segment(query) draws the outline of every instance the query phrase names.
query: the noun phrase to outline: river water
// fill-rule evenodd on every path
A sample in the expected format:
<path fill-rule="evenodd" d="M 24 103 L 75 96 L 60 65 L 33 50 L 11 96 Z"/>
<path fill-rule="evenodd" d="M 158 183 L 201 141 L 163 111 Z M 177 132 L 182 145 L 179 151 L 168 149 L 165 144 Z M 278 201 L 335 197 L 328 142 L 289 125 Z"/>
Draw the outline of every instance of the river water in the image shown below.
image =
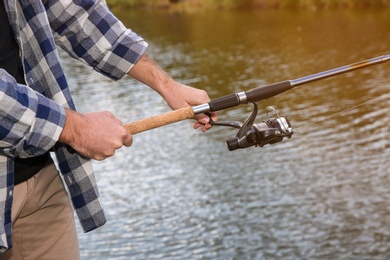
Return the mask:
<path fill-rule="evenodd" d="M 237 129 L 216 126 L 206 134 L 193 130 L 191 121 L 181 122 L 135 135 L 133 147 L 120 149 L 114 157 L 94 164 L 108 223 L 99 230 L 86 234 L 79 233 L 82 259 L 390 259 L 390 115 L 390 62 L 304 85 L 259 103 L 258 123 L 266 118 L 266 107 L 272 105 L 288 117 L 295 131 L 292 138 L 271 146 L 257 147 L 228 152 L 225 140 L 235 136 Z M 212 11 L 183 13 L 164 10 L 150 11 L 124 10 L 116 13 L 126 25 L 143 36 L 150 43 L 149 54 L 176 79 L 189 85 L 207 90 L 212 99 L 225 95 L 284 80 L 294 79 L 333 68 L 390 53 L 389 11 Z M 84 112 L 103 110 L 110 110 L 125 123 L 170 111 L 162 98 L 146 87 L 130 78 L 113 82 L 64 56 L 64 66 L 79 110 Z M 220 121 L 244 121 L 252 107 L 244 105 L 219 112 Z"/>

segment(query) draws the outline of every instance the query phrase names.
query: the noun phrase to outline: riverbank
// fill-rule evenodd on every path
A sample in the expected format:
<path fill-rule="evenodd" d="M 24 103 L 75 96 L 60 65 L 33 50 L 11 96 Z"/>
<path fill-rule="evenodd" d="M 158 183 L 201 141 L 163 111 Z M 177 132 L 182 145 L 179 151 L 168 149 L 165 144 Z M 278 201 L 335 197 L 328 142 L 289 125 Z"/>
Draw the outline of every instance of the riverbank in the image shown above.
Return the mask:
<path fill-rule="evenodd" d="M 374 0 L 376 1 L 368 0 L 107 0 L 107 3 L 114 8 L 170 8 L 183 10 L 204 9 L 247 9 L 251 8 L 264 9 L 307 9 L 311 10 L 324 9 L 355 9 L 378 8 L 390 8 L 390 0 Z"/>

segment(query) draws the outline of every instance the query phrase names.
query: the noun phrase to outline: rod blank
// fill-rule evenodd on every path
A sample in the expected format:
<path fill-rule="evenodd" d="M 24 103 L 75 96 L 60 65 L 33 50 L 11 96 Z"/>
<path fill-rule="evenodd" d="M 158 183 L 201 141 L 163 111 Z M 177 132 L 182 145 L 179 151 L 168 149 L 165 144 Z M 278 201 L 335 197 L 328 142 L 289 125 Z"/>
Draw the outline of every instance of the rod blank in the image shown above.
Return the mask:
<path fill-rule="evenodd" d="M 188 107 L 176 110 L 156 116 L 129 123 L 123 126 L 131 134 L 135 134 L 187 119 L 193 118 L 195 114 L 199 114 L 207 112 L 218 111 L 224 109 L 229 108 L 250 102 L 255 102 L 275 96 L 294 87 L 341 74 L 385 62 L 390 60 L 390 54 L 388 54 L 367 60 L 318 73 L 292 80 L 289 80 L 255 88 L 245 92 L 235 93 L 218 98 L 202 105 L 192 107 Z"/>

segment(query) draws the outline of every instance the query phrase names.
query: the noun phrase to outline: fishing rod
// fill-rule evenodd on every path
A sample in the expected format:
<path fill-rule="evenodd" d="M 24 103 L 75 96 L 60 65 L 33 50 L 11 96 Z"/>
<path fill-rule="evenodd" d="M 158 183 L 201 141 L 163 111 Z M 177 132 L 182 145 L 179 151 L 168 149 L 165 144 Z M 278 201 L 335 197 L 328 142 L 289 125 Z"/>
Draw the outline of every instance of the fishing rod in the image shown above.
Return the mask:
<path fill-rule="evenodd" d="M 210 117 L 210 124 L 237 128 L 240 130 L 235 137 L 227 140 L 228 149 L 231 151 L 241 148 L 246 148 L 252 146 L 262 146 L 275 143 L 282 141 L 284 137 L 291 138 L 293 131 L 290 123 L 286 117 L 279 115 L 275 108 L 271 107 L 267 107 L 267 119 L 258 124 L 253 124 L 257 115 L 258 107 L 257 102 L 277 95 L 298 86 L 330 77 L 382 63 L 390 60 L 390 54 L 381 56 L 344 66 L 306 76 L 292 80 L 288 80 L 254 88 L 250 90 L 231 94 L 212 100 L 207 103 L 201 105 L 183 108 L 159 115 L 129 123 L 124 125 L 125 129 L 132 135 L 163 126 L 188 119 L 192 118 L 198 114 L 214 112 L 244 104 L 253 103 L 253 110 L 244 123 L 236 122 L 213 122 Z M 273 113 L 275 117 L 269 118 L 269 113 Z"/>

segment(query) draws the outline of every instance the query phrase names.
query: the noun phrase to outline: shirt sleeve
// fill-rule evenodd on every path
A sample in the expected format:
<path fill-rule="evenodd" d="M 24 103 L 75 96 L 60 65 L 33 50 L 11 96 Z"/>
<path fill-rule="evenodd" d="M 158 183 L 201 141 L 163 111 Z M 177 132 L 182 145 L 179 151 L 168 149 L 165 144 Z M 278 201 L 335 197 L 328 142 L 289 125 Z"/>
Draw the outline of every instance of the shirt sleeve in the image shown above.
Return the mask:
<path fill-rule="evenodd" d="M 141 57 L 145 51 L 148 45 L 143 38 L 131 30 L 126 28 L 112 13 L 108 8 L 105 1 L 95 0 L 83 0 L 77 1 L 59 0 L 46 0 L 45 5 L 52 30 L 57 44 L 73 57 L 87 63 L 99 72 L 115 80 L 122 78 L 134 65 Z"/>
<path fill-rule="evenodd" d="M 43 154 L 52 148 L 58 140 L 65 123 L 65 111 L 64 107 L 36 92 L 27 86 L 18 84 L 13 77 L 0 68 L 0 118 L 1 122 L 0 127 L 0 154 L 3 155 L 13 157 L 19 156 L 21 158 L 31 157 Z"/>

